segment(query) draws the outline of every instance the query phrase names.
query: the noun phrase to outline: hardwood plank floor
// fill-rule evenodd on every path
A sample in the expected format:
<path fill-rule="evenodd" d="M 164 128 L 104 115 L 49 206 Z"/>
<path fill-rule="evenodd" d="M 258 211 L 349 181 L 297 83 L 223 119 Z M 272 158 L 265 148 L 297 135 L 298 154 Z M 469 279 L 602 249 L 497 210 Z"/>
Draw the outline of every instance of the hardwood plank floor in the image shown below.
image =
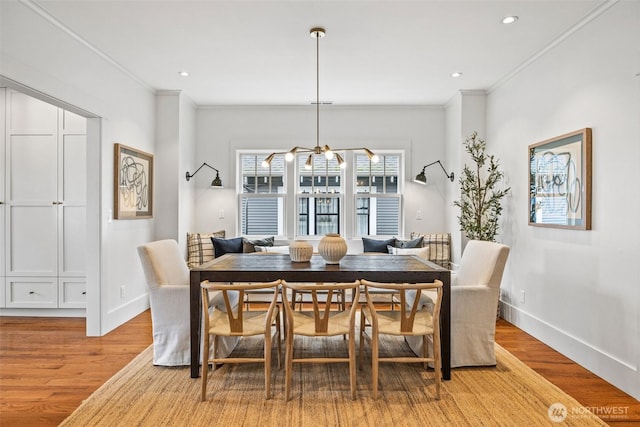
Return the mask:
<path fill-rule="evenodd" d="M 148 310 L 103 337 L 85 337 L 85 319 L 24 318 L 0 317 L 0 425 L 4 427 L 13 426 L 56 426 L 63 420 L 85 399 L 102 384 L 124 366 L 151 343 L 151 322 Z M 602 419 L 616 427 L 640 425 L 640 402 L 629 396 L 504 320 L 499 320 L 496 329 L 496 341 L 529 366 L 584 405 L 600 413 Z M 606 412 L 614 409 L 626 412 L 616 419 L 607 416 Z"/>
<path fill-rule="evenodd" d="M 0 426 L 56 426 L 68 416 L 85 399 L 107 380 L 121 369 L 152 342 L 150 312 L 146 311 L 103 337 L 85 337 L 85 318 L 38 318 L 0 317 Z"/>

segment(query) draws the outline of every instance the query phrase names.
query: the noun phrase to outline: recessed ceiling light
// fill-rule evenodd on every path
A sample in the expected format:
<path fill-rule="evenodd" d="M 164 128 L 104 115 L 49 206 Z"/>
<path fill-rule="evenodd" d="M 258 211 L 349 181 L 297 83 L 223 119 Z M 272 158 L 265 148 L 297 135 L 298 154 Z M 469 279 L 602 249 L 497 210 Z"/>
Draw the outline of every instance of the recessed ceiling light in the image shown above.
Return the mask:
<path fill-rule="evenodd" d="M 514 23 L 519 19 L 518 16 L 514 16 L 508 16 L 503 18 L 502 21 L 503 24 L 510 24 Z"/>
<path fill-rule="evenodd" d="M 450 76 L 456 78 L 462 76 L 463 73 L 461 72 L 453 72 Z"/>
<path fill-rule="evenodd" d="M 183 77 L 188 77 L 190 75 L 189 72 L 185 71 L 181 71 L 180 70 L 179 75 Z"/>

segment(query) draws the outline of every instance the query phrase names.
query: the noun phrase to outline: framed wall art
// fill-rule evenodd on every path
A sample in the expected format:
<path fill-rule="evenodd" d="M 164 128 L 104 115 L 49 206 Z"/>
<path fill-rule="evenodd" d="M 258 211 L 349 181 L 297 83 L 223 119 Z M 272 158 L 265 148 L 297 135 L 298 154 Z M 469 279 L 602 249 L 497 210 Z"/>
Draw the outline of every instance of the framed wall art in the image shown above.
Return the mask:
<path fill-rule="evenodd" d="M 586 128 L 528 146 L 530 174 L 529 183 L 530 190 L 529 203 L 529 225 L 536 226 L 589 230 L 591 226 L 592 133 L 590 128 Z"/>
<path fill-rule="evenodd" d="M 121 144 L 115 143 L 114 148 L 114 219 L 144 219 L 153 217 L 153 155 Z"/>

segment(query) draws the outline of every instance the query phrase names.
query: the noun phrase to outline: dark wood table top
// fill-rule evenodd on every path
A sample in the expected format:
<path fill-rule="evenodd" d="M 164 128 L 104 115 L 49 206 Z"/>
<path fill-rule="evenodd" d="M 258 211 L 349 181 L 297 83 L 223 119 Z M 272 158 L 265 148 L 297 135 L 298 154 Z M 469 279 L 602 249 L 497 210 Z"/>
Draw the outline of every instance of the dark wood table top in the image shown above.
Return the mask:
<path fill-rule="evenodd" d="M 448 276 L 449 271 L 433 263 L 416 256 L 392 256 L 385 254 L 371 254 L 347 255 L 337 264 L 327 264 L 319 255 L 314 254 L 310 262 L 291 262 L 289 255 L 268 253 L 262 254 L 228 254 L 192 269 L 201 272 L 201 277 L 217 277 L 222 281 L 232 280 L 241 281 L 255 281 L 258 273 L 261 280 L 268 281 L 280 279 L 302 281 L 335 281 L 337 277 L 342 281 L 350 281 L 364 278 L 374 281 L 400 281 L 413 282 L 425 280 L 425 273 L 432 272 L 428 275 L 438 279 L 442 274 L 432 274 L 437 272 Z"/>

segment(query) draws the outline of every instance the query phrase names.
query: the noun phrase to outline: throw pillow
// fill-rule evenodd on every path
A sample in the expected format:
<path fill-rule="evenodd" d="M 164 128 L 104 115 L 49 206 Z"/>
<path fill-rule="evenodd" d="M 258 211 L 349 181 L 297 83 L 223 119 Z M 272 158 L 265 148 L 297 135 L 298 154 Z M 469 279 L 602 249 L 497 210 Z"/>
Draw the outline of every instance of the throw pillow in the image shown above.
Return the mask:
<path fill-rule="evenodd" d="M 416 255 L 426 260 L 430 259 L 429 258 L 429 247 L 407 248 L 400 248 L 389 246 L 388 248 L 389 254 L 396 255 L 404 256 L 411 255 Z"/>
<path fill-rule="evenodd" d="M 450 243 L 450 233 L 427 233 L 411 232 L 411 238 L 413 239 L 423 235 L 423 246 L 430 248 L 429 256 L 431 261 L 445 268 L 449 269 L 450 267 L 451 254 Z"/>
<path fill-rule="evenodd" d="M 400 248 L 421 248 L 423 245 L 424 236 L 420 236 L 420 237 L 407 241 L 400 240 L 396 240 L 396 242 L 395 247 Z"/>
<path fill-rule="evenodd" d="M 211 260 L 214 259 L 214 249 L 212 239 L 213 237 L 220 238 L 225 238 L 225 229 L 211 233 L 187 233 L 187 247 L 188 251 L 187 264 L 189 268 L 193 268 Z"/>
<path fill-rule="evenodd" d="M 243 253 L 243 239 L 240 237 L 237 238 L 228 239 L 216 238 L 212 238 L 212 240 L 215 252 L 215 259 L 227 253 Z"/>
<path fill-rule="evenodd" d="M 379 240 L 362 237 L 363 245 L 363 252 L 373 252 L 388 253 L 387 246 L 395 246 L 396 239 L 392 238 L 387 240 Z"/>
<path fill-rule="evenodd" d="M 256 252 L 255 246 L 274 246 L 274 236 L 262 239 L 250 240 L 246 238 L 243 238 L 243 252 L 246 253 Z"/>
<path fill-rule="evenodd" d="M 255 248 L 257 252 L 279 253 L 280 254 L 289 254 L 289 247 L 288 245 L 280 246 L 260 246 L 256 245 Z"/>

